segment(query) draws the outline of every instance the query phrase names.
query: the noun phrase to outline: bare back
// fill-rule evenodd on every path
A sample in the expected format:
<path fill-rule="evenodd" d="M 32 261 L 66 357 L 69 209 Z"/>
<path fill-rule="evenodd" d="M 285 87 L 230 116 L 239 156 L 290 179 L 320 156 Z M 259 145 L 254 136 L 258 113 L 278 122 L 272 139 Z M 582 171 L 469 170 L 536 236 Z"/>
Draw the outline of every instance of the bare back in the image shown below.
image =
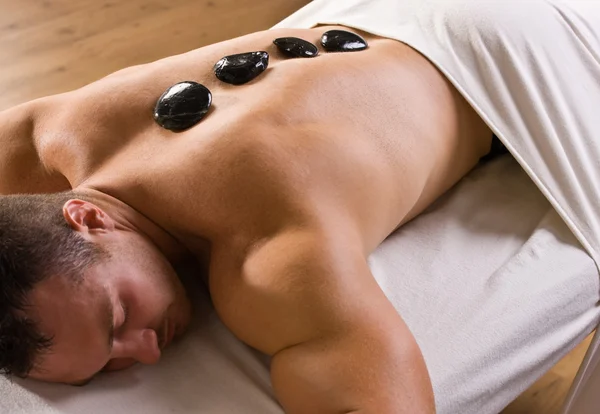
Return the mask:
<path fill-rule="evenodd" d="M 78 90 L 31 103 L 36 121 L 20 132 L 20 154 L 35 149 L 41 161 L 36 174 L 47 179 L 48 192 L 67 185 L 96 188 L 125 202 L 192 247 L 194 238 L 203 237 L 239 256 L 258 240 L 303 221 L 328 222 L 330 226 L 350 227 L 362 241 L 366 255 L 401 224 L 413 217 L 466 174 L 489 149 L 491 132 L 450 84 L 424 57 L 400 42 L 359 32 L 370 44 L 368 50 L 351 53 L 325 53 L 313 59 L 291 59 L 283 57 L 272 43 L 275 37 L 296 36 L 317 43 L 322 33 L 335 26 L 324 26 L 311 29 L 281 29 L 255 33 L 145 65 L 128 68 Z M 164 130 L 155 124 L 151 115 L 157 99 L 167 87 L 184 80 L 194 80 L 207 86 L 213 94 L 213 106 L 204 121 L 181 134 Z M 235 86 L 220 82 L 211 71 L 214 63 L 224 55 L 264 49 L 270 53 L 269 69 L 247 85 Z M 9 161 L 0 163 L 10 174 Z M 31 141 L 21 139 L 31 133 Z"/>
<path fill-rule="evenodd" d="M 45 169 L 64 174 L 73 188 L 90 186 L 121 199 L 178 237 L 190 241 L 199 235 L 244 250 L 252 243 L 299 220 L 336 221 L 347 227 L 350 222 L 363 241 L 366 254 L 371 251 L 397 227 L 417 214 L 470 170 L 489 149 L 491 132 L 441 74 L 421 55 L 398 41 L 380 38 L 356 31 L 365 37 L 370 47 L 366 51 L 350 53 L 322 53 L 314 59 L 289 59 L 282 57 L 271 42 L 275 37 L 296 36 L 317 43 L 321 34 L 333 26 L 310 29 L 281 29 L 256 33 L 141 66 L 125 69 L 79 90 L 43 100 L 44 128 L 34 139 Z M 182 133 L 173 133 L 156 126 L 151 113 L 158 97 L 166 88 L 182 80 L 194 80 L 207 86 L 213 94 L 213 108 L 200 124 Z M 264 49 L 271 54 L 269 69 L 247 85 L 235 86 L 222 83 L 213 75 L 212 65 L 224 55 Z"/>

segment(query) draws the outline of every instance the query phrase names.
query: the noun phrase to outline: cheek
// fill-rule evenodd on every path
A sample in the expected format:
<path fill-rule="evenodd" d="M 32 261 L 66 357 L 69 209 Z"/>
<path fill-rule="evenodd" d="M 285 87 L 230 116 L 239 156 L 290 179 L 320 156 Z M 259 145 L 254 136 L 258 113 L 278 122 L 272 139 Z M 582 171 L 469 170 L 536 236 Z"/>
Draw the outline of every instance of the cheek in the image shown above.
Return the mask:
<path fill-rule="evenodd" d="M 139 273 L 124 280 L 120 287 L 120 298 L 124 305 L 128 308 L 132 323 L 137 321 L 143 324 L 153 321 L 156 321 L 156 317 L 164 313 L 166 309 L 176 300 L 176 290 L 172 282 L 167 275 L 161 275 L 154 273 L 145 273 L 139 272 Z"/>
<path fill-rule="evenodd" d="M 187 297 L 182 284 L 174 270 L 163 257 L 155 255 L 152 250 L 137 252 L 133 260 L 123 265 L 119 271 L 113 273 L 119 278 L 119 298 L 128 308 L 132 327 L 152 327 L 160 323 L 167 312 L 186 313 L 187 307 Z"/>

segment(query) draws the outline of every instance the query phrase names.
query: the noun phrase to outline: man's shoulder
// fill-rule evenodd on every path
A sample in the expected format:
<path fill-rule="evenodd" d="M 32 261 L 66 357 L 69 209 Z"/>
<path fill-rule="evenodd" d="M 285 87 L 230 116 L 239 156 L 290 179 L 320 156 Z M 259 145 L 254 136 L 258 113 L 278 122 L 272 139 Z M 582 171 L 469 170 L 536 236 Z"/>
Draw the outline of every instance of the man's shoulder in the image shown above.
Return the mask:
<path fill-rule="evenodd" d="M 323 298 L 338 295 L 341 301 L 347 283 L 357 283 L 352 279 L 369 276 L 361 243 L 349 226 L 337 230 L 332 226 L 328 229 L 315 223 L 288 227 L 268 237 L 257 240 L 244 250 L 228 251 L 218 247 L 211 256 L 210 292 L 216 310 L 225 324 L 241 340 L 265 353 L 272 354 L 287 346 L 304 340 L 315 332 L 321 322 L 327 319 L 326 314 L 320 315 L 315 307 L 322 307 L 325 312 L 329 302 Z M 313 315 L 311 308 L 317 312 Z"/>
<path fill-rule="evenodd" d="M 54 114 L 52 110 L 52 103 L 47 99 L 37 99 L 0 112 L 0 146 L 2 150 L 0 154 L 0 194 L 31 193 L 45 193 L 63 191 L 70 188 L 68 181 L 54 168 L 52 155 L 49 154 L 47 142 L 44 140 L 49 122 Z"/>

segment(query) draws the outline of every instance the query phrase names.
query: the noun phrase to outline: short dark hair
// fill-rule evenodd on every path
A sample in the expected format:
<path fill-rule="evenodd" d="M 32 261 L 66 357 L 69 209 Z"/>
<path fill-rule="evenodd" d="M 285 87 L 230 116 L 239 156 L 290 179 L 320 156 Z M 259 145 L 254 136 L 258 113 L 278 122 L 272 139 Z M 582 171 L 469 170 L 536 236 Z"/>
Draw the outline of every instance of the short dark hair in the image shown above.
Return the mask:
<path fill-rule="evenodd" d="M 25 315 L 25 311 L 31 306 L 28 300 L 28 295 L 37 283 L 53 275 L 81 278 L 84 269 L 98 261 L 103 253 L 98 247 L 87 241 L 73 230 L 63 217 L 62 210 L 64 203 L 70 199 L 82 199 L 81 195 L 70 191 L 56 194 L 15 195 L 0 196 L 0 373 L 9 376 L 26 377 L 36 365 L 39 357 L 52 348 L 53 338 L 42 335 L 35 321 Z"/>

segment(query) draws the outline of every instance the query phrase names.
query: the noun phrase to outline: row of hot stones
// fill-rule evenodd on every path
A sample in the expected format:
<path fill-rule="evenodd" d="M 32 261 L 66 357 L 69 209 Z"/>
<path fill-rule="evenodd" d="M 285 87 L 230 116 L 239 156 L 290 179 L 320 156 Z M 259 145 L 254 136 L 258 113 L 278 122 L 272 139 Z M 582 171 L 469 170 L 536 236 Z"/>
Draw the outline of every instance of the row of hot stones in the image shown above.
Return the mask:
<path fill-rule="evenodd" d="M 176 132 L 185 130 L 195 125 L 203 119 L 208 112 L 212 102 L 212 94 L 205 86 L 193 81 L 185 81 L 176 84 L 167 89 L 158 100 L 154 113 L 154 119 L 161 127 Z M 269 60 L 269 54 L 264 51 L 252 52 L 232 55 L 224 57 L 217 62 L 213 68 L 214 73 L 219 80 L 234 85 L 242 85 L 254 79 L 266 70 Z M 327 52 L 347 52 L 364 50 L 368 47 L 367 42 L 357 34 L 341 30 L 331 30 L 324 33 L 321 38 L 321 44 Z M 315 58 L 319 52 L 317 46 L 305 40 L 294 37 L 276 38 L 273 42 L 285 56 L 293 58 Z"/>

